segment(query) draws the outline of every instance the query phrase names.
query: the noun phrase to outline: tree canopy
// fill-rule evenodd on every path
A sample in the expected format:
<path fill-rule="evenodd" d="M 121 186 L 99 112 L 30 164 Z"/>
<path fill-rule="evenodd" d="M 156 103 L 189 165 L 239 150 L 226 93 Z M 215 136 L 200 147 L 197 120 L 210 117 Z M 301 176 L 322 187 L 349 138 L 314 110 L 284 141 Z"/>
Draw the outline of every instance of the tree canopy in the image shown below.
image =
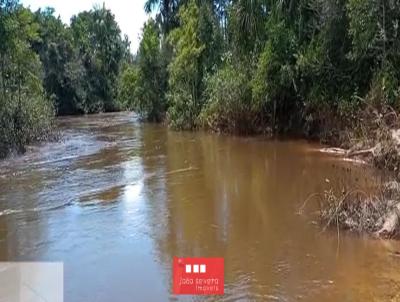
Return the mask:
<path fill-rule="evenodd" d="M 65 24 L 55 15 L 54 9 L 49 8 L 33 12 L 19 4 L 18 0 L 0 0 L 0 158 L 13 150 L 22 151 L 27 144 L 47 138 L 50 132 L 54 115 L 89 113 L 104 111 L 111 111 L 123 109 L 123 105 L 118 97 L 120 80 L 122 67 L 132 62 L 128 39 L 123 37 L 112 13 L 103 7 L 96 7 L 89 11 L 82 12 L 72 18 L 70 26 Z"/>
<path fill-rule="evenodd" d="M 343 122 L 357 117 L 356 113 L 368 106 L 389 106 L 395 110 L 399 110 L 400 78 L 400 41 L 399 36 L 400 0 L 147 0 L 144 9 L 155 14 L 155 19 L 148 19 L 143 27 L 139 49 L 135 55 L 131 55 L 128 38 L 123 37 L 113 14 L 103 6 L 82 12 L 72 17 L 70 24 L 64 24 L 50 8 L 33 12 L 19 4 L 18 0 L 0 0 L 0 124 L 0 153 L 7 153 L 11 149 L 20 149 L 28 143 L 46 136 L 54 115 L 91 113 L 127 109 L 132 109 L 149 121 L 165 121 L 172 127 L 178 129 L 210 128 L 216 131 L 239 132 L 297 132 L 307 135 L 317 134 L 327 128 L 327 121 Z"/>
<path fill-rule="evenodd" d="M 396 0 L 341 0 L 337 1 L 317 0 L 199 0 L 165 1 L 147 0 L 146 7 L 147 11 L 156 10 L 161 40 L 159 47 L 170 48 L 172 54 L 166 53 L 163 58 L 168 61 L 168 88 L 165 92 L 168 100 L 166 108 L 169 124 L 176 128 L 210 127 L 218 131 L 250 131 L 257 132 L 267 128 L 277 131 L 319 132 L 329 118 L 336 116 L 342 121 L 372 103 L 391 106 L 395 109 L 399 108 L 399 81 L 400 43 L 399 34 L 400 2 Z M 245 110 L 248 114 L 239 114 Z"/>

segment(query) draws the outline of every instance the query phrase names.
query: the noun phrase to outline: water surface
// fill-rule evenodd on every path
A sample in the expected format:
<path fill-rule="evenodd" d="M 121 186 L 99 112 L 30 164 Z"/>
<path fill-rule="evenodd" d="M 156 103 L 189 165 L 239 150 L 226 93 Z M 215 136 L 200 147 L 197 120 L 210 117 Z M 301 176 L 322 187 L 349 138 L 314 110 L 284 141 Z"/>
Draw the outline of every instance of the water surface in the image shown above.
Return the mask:
<path fill-rule="evenodd" d="M 29 149 L 26 155 L 0 161 L 0 261 L 63 261 L 65 266 L 65 301 L 165 301 L 170 300 L 277 301 L 384 301 L 400 299 L 400 258 L 393 256 L 400 247 L 396 242 L 374 240 L 331 230 L 322 233 L 313 211 L 318 210 L 318 198 L 311 198 L 301 216 L 297 213 L 307 196 L 332 188 L 361 188 L 367 191 L 380 181 L 380 176 L 367 166 L 353 164 L 317 150 L 322 146 L 301 141 L 273 141 L 260 137 L 245 138 L 202 133 L 174 132 L 161 125 L 140 124 L 133 114 L 122 113 L 60 118 L 58 124 L 64 140 Z M 173 256 L 225 257 L 225 295 L 221 297 L 174 297 L 171 293 L 172 276 L 171 269 Z"/>

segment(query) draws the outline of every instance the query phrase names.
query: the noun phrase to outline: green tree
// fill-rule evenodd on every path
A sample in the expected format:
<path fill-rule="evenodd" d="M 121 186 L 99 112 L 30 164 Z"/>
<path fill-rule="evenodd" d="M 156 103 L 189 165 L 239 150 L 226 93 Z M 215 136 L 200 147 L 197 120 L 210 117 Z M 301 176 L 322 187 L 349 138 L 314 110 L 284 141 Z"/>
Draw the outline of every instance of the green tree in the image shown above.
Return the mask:
<path fill-rule="evenodd" d="M 44 67 L 44 87 L 48 97 L 54 100 L 57 113 L 61 115 L 66 114 L 82 113 L 80 105 L 86 97 L 83 85 L 85 72 L 77 50 L 74 46 L 72 34 L 71 30 L 63 24 L 60 18 L 54 17 L 54 9 L 49 8 L 44 10 L 38 10 L 35 14 L 35 18 L 39 26 L 39 39 L 33 43 L 33 47 L 39 55 Z"/>
<path fill-rule="evenodd" d="M 248 78 L 248 70 L 240 64 L 235 64 L 229 62 L 207 79 L 206 92 L 206 101 L 200 115 L 199 121 L 201 126 L 220 132 L 240 133 L 241 134 L 254 132 L 258 125 L 260 108 L 253 102 L 251 88 Z"/>
<path fill-rule="evenodd" d="M 1 68 L 0 75 L 0 156 L 4 156 L 12 150 L 23 151 L 26 145 L 38 140 L 44 139 L 50 131 L 53 115 L 53 109 L 48 99 L 46 99 L 42 85 L 41 76 L 42 67 L 39 58 L 31 48 L 31 43 L 38 39 L 38 24 L 34 22 L 33 14 L 29 10 L 24 8 L 15 1 L 9 1 L 0 0 L 0 42 L 0 64 Z"/>
<path fill-rule="evenodd" d="M 123 69 L 120 75 L 118 86 L 118 98 L 121 104 L 122 108 L 127 109 L 131 109 L 136 110 L 135 105 L 136 107 L 136 98 L 137 94 L 136 90 L 138 87 L 138 76 L 139 78 L 138 68 L 132 64 L 127 64 Z"/>
<path fill-rule="evenodd" d="M 147 0 L 144 7 L 146 12 L 149 13 L 153 11 L 156 7 L 158 9 L 158 13 L 156 16 L 156 20 L 158 24 L 160 24 L 163 34 L 167 35 L 171 30 L 179 25 L 177 15 L 180 7 L 184 1 L 172 0 Z"/>
<path fill-rule="evenodd" d="M 352 49 L 350 56 L 353 61 L 352 63 L 356 70 L 353 78 L 358 82 L 362 92 L 365 92 L 370 86 L 371 80 L 376 89 L 381 91 L 377 94 L 385 101 L 389 101 L 391 105 L 400 105 L 395 103 L 398 99 L 400 95 L 399 85 L 400 73 L 398 67 L 400 63 L 400 38 L 399 33 L 400 11 L 400 1 L 370 0 L 365 1 L 357 0 L 349 0 L 347 4 L 347 11 L 350 22 L 349 26 L 349 30 L 352 40 Z"/>
<path fill-rule="evenodd" d="M 214 72 L 219 67 L 222 62 L 222 56 L 224 48 L 223 31 L 219 22 L 217 13 L 215 9 L 210 1 L 199 1 L 203 3 L 199 7 L 198 35 L 200 43 L 204 46 L 204 50 L 200 59 L 202 70 L 198 70 L 201 72 L 200 76 L 203 77 Z M 200 89 L 204 89 L 202 86 Z"/>
<path fill-rule="evenodd" d="M 253 52 L 258 52 L 262 47 L 265 40 L 265 32 L 264 28 L 268 10 L 267 0 L 233 0 L 229 12 L 229 21 L 228 26 L 230 34 L 231 49 L 238 55 L 246 57 L 250 57 Z"/>
<path fill-rule="evenodd" d="M 85 69 L 84 82 L 84 89 L 86 96 L 79 105 L 80 109 L 86 113 L 104 111 L 113 111 L 118 109 L 117 96 L 117 83 L 120 69 L 127 52 L 125 41 L 122 40 L 119 27 L 113 14 L 103 6 L 101 9 L 97 7 L 89 11 L 82 12 L 72 18 L 71 23 L 75 47 L 79 48 L 79 54 Z"/>
<path fill-rule="evenodd" d="M 271 19 L 268 33 L 269 37 L 264 49 L 260 56 L 257 69 L 252 84 L 254 97 L 257 102 L 264 105 L 270 118 L 272 127 L 275 128 L 280 125 L 286 127 L 291 125 L 289 123 L 285 124 L 280 118 L 284 119 L 290 123 L 290 113 L 293 113 L 292 109 L 297 109 L 296 98 L 296 74 L 295 63 L 296 65 L 295 53 L 297 42 L 294 32 L 286 25 L 285 21 L 277 17 L 277 19 Z"/>
<path fill-rule="evenodd" d="M 166 72 L 161 55 L 161 46 L 160 35 L 157 24 L 151 18 L 144 26 L 143 33 L 137 56 L 137 65 L 138 71 L 137 85 L 134 98 L 134 109 L 143 115 L 147 119 L 153 121 L 161 121 L 165 113 L 166 107 L 165 95 L 166 85 Z"/>
<path fill-rule="evenodd" d="M 193 128 L 197 117 L 201 109 L 201 93 L 200 89 L 202 80 L 200 71 L 202 68 L 201 59 L 205 46 L 201 43 L 199 33 L 199 9 L 194 1 L 190 1 L 187 5 L 182 6 L 178 14 L 181 25 L 170 33 L 169 40 L 173 48 L 174 56 L 169 66 L 169 90 L 168 95 L 169 105 L 168 116 L 170 123 L 174 128 L 187 129 Z"/>

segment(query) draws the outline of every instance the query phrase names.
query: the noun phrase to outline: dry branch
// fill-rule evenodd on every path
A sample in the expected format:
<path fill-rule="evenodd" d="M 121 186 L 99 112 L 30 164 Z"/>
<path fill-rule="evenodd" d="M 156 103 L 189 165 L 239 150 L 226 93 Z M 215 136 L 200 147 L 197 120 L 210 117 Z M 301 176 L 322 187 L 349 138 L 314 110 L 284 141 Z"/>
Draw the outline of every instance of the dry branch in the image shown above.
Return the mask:
<path fill-rule="evenodd" d="M 351 150 L 345 155 L 348 157 L 363 156 L 370 155 L 374 156 L 377 148 L 376 146 L 368 149 L 358 150 Z"/>

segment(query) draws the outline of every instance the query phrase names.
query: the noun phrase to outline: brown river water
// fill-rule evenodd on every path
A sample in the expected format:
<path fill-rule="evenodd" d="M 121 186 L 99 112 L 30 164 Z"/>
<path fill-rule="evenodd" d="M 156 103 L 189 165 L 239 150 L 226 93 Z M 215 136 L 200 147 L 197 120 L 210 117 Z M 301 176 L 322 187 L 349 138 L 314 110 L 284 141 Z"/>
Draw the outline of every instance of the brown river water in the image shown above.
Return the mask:
<path fill-rule="evenodd" d="M 26 154 L 0 161 L 0 261 L 63 261 L 65 301 L 181 301 L 400 301 L 400 257 L 395 256 L 400 247 L 397 242 L 375 240 L 335 230 L 321 231 L 315 212 L 318 208 L 317 198 L 310 199 L 301 215 L 297 212 L 307 197 L 314 193 L 322 193 L 329 188 L 358 187 L 366 190 L 381 180 L 381 176 L 367 166 L 351 163 L 319 151 L 322 146 L 304 141 L 268 140 L 262 137 L 239 137 L 193 132 L 174 132 L 161 125 L 140 124 L 134 114 L 121 113 L 61 118 L 57 122 L 63 137 L 61 141 L 30 148 Z M 172 260 L 174 256 L 199 257 L 225 257 L 225 296 L 172 296 Z"/>

